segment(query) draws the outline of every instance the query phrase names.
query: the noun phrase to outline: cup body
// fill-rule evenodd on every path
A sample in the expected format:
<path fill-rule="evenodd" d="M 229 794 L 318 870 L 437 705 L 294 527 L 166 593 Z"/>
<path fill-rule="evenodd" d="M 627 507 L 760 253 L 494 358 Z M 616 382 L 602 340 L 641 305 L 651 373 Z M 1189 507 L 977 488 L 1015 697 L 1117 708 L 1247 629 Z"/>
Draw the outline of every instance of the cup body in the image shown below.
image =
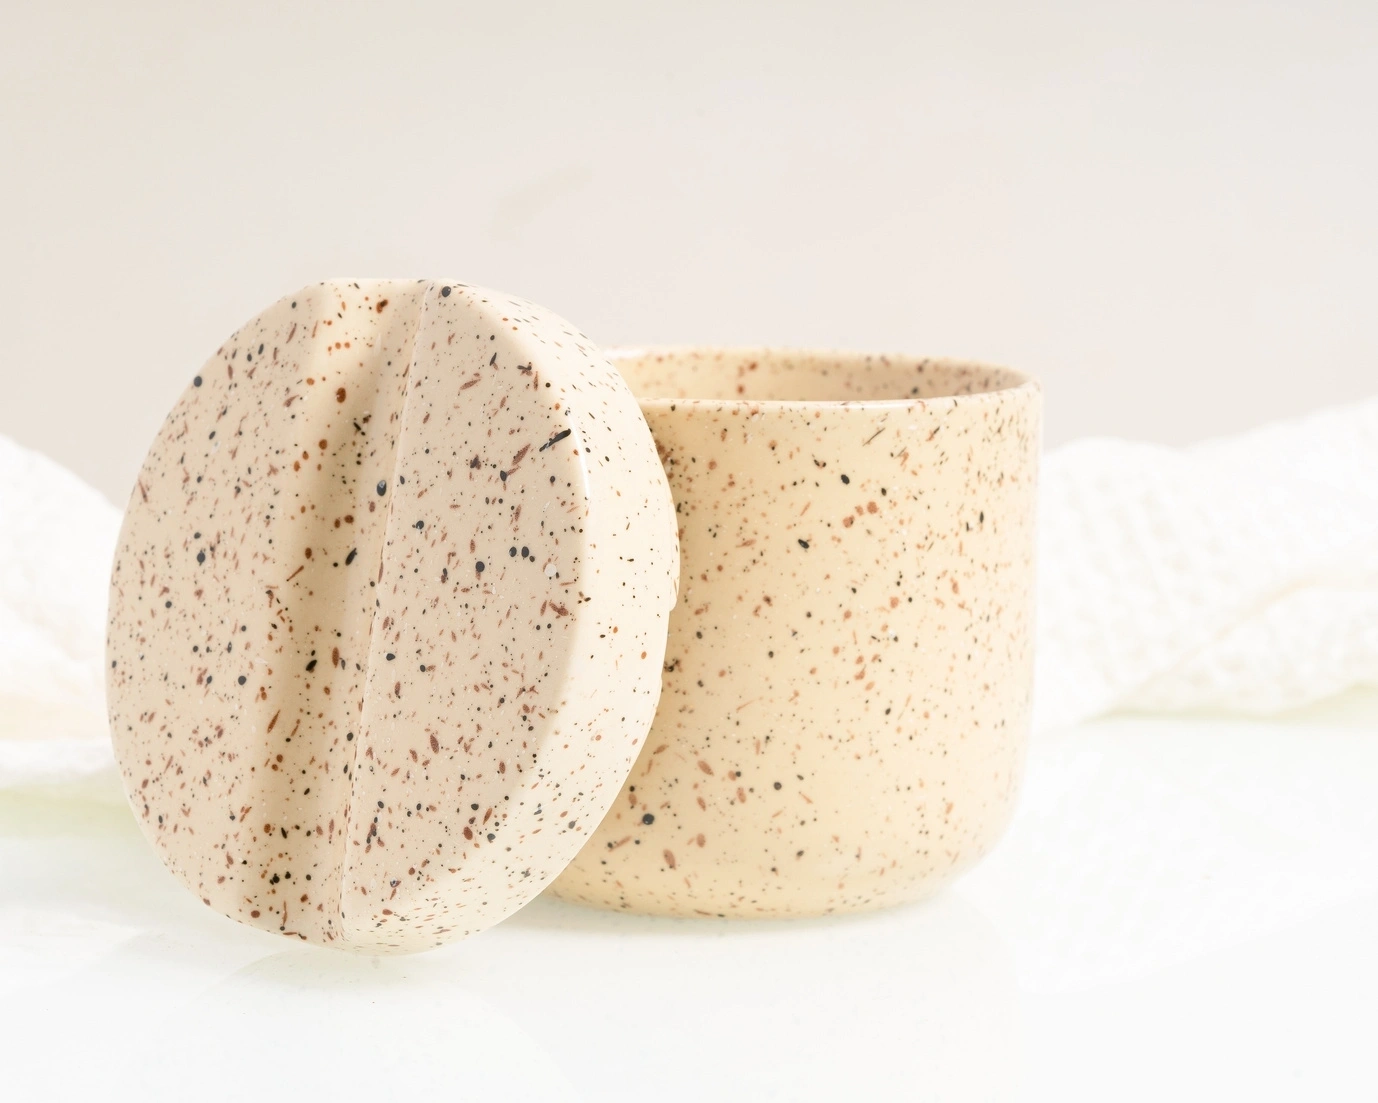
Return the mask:
<path fill-rule="evenodd" d="M 682 348 L 613 353 L 649 423 L 675 498 L 681 551 L 680 590 L 670 622 L 660 704 L 645 744 L 610 813 L 552 889 L 561 898 L 643 914 L 779 917 L 869 909 L 922 897 L 987 852 L 1009 820 L 1022 771 L 1029 726 L 1032 673 L 1034 517 L 1042 398 L 1036 382 L 1008 370 L 947 361 L 790 350 Z"/>

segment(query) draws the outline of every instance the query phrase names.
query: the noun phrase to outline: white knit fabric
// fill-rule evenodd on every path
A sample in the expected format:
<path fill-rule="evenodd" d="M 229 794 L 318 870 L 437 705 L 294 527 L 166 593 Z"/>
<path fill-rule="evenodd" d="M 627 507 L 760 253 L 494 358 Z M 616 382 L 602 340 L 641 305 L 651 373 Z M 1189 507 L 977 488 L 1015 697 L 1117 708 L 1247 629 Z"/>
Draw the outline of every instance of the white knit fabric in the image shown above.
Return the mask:
<path fill-rule="evenodd" d="M 1378 683 L 1378 404 L 1375 400 L 1183 449 L 1103 440 L 1076 442 L 1047 456 L 1042 477 L 1039 616 L 1036 691 L 1036 727 L 1062 726 L 1112 709 L 1163 710 L 1216 709 L 1260 715 L 1302 705 L 1356 684 Z"/>
<path fill-rule="evenodd" d="M 108 580 L 120 519 L 119 511 L 94 489 L 51 460 L 0 435 L 0 786 L 66 782 L 112 768 L 104 705 L 104 633 Z"/>
<path fill-rule="evenodd" d="M 1115 709 L 1162 711 L 1213 709 L 1258 714 L 1299 706 L 1358 684 L 1378 684 L 1378 404 L 1378 399 L 1184 449 L 1091 439 L 1057 449 L 1046 457 L 1042 471 L 1036 729 L 1060 727 Z M 120 513 L 102 496 L 53 462 L 0 436 L 0 788 L 114 776 L 103 708 L 103 639 L 107 584 Z"/>

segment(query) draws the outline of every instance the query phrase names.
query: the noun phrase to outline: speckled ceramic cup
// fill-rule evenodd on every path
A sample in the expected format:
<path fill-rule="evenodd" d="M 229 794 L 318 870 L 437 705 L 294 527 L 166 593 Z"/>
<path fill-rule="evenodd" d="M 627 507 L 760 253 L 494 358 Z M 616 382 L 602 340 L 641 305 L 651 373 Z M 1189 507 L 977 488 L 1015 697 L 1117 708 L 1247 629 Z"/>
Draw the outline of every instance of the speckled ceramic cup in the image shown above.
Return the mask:
<path fill-rule="evenodd" d="M 650 734 L 611 812 L 552 889 L 565 899 L 647 914 L 782 917 L 874 908 L 923 897 L 977 860 L 996 840 L 1010 817 L 1022 770 L 1029 723 L 1032 670 L 1034 512 L 1042 398 L 1036 382 L 1010 370 L 939 360 L 764 349 L 660 349 L 611 354 L 641 402 L 670 482 L 678 517 L 681 561 L 679 600 L 671 618 L 661 700 Z"/>

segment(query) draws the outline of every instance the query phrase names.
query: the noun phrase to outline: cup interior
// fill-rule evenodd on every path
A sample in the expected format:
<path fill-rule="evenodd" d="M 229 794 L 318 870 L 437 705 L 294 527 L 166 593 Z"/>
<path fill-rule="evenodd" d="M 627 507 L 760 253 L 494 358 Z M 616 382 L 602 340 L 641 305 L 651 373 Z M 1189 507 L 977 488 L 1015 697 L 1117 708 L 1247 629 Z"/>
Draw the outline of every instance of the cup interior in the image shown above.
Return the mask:
<path fill-rule="evenodd" d="M 900 402 L 991 393 L 1033 384 L 1029 377 L 1009 369 L 953 360 L 806 349 L 673 347 L 669 348 L 609 350 L 608 355 L 637 397 L 644 401 L 789 402 Z"/>

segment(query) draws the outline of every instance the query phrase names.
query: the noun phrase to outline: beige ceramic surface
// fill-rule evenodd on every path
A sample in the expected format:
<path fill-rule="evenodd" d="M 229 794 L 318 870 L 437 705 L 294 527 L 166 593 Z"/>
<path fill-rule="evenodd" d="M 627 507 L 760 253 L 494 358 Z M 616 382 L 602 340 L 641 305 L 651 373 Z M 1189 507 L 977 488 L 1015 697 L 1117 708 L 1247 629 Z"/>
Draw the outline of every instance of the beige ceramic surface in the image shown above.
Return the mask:
<path fill-rule="evenodd" d="M 163 424 L 131 496 L 113 570 L 108 637 L 108 693 L 114 743 L 133 811 L 165 862 L 209 906 L 250 925 L 312 942 L 378 951 L 420 949 L 488 927 L 536 894 L 590 836 L 615 795 L 648 727 L 658 697 L 667 619 L 678 579 L 674 526 L 665 478 L 633 398 L 608 362 L 566 323 L 529 303 L 461 285 L 416 281 L 336 281 L 303 289 L 246 324 L 209 360 Z"/>
<path fill-rule="evenodd" d="M 948 362 L 763 350 L 659 350 L 614 357 L 640 399 L 670 480 L 679 526 L 682 575 L 665 661 L 662 699 L 650 735 L 613 809 L 552 890 L 563 898 L 632 911 L 684 915 L 788 916 L 877 907 L 925 895 L 986 852 L 1009 819 L 1026 746 L 1032 669 L 1033 529 L 1041 402 L 1037 385 L 1010 371 Z"/>

